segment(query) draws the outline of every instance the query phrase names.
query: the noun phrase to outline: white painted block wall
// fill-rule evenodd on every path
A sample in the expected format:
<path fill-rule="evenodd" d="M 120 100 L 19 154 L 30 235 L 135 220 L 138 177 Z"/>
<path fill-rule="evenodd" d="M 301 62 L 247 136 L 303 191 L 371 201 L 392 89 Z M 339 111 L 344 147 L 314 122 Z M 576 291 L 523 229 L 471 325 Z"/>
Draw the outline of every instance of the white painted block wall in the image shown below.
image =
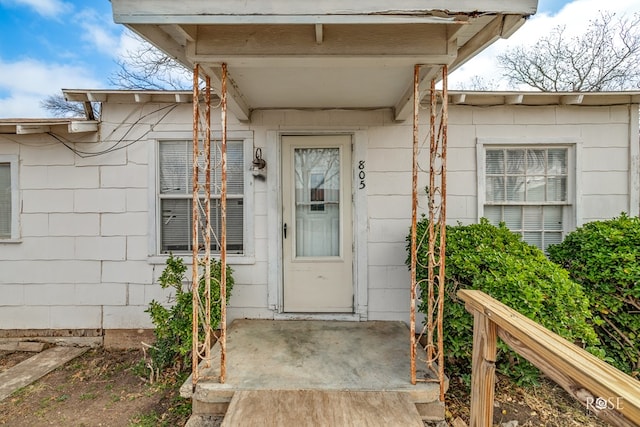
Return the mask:
<path fill-rule="evenodd" d="M 149 184 L 154 175 L 149 162 L 150 132 L 191 132 L 191 105 L 180 105 L 159 123 L 157 114 L 135 121 L 158 106 L 104 105 L 100 144 L 76 144 L 79 149 L 90 151 L 110 147 L 125 135 L 124 143 L 141 138 L 130 146 L 101 156 L 81 158 L 46 135 L 22 135 L 0 136 L 0 154 L 19 155 L 21 203 L 21 243 L 0 243 L 0 329 L 50 329 L 147 328 L 152 326 L 145 311 L 151 299 L 166 301 L 168 294 L 156 284 L 164 264 L 149 251 Z M 578 166 L 582 181 L 581 209 L 583 222 L 611 217 L 629 209 L 629 163 L 630 115 L 627 107 L 518 106 L 476 107 L 451 105 L 449 114 L 448 223 L 472 223 L 477 221 L 476 143 L 478 138 L 566 138 L 582 141 L 582 163 Z M 263 154 L 279 148 L 268 141 L 268 132 L 358 131 L 366 134 L 364 151 L 366 166 L 366 218 L 354 218 L 366 222 L 367 319 L 408 321 L 409 275 L 406 265 L 406 239 L 410 224 L 412 123 L 395 123 L 389 110 L 374 111 L 279 111 L 255 112 L 250 126 L 232 120 L 228 130 L 253 131 L 255 147 L 263 148 Z M 274 313 L 269 307 L 269 269 L 278 261 L 269 250 L 270 198 L 278 190 L 273 182 L 254 181 L 254 253 L 250 260 L 233 266 L 236 283 L 230 303 L 229 317 L 272 318 Z M 418 187 L 423 190 L 427 181 L 423 173 Z M 421 137 L 426 139 L 427 129 L 421 125 Z M 422 115 L 422 123 L 428 123 L 428 116 Z"/>

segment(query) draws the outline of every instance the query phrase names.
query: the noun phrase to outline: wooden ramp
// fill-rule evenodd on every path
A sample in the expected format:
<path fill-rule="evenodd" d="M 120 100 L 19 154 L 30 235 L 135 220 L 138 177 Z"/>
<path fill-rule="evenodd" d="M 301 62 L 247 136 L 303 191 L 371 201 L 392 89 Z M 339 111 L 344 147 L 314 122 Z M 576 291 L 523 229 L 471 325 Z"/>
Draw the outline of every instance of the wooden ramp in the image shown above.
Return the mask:
<path fill-rule="evenodd" d="M 391 427 L 423 427 L 423 422 L 414 404 L 406 393 L 392 392 L 341 391 L 295 390 L 263 390 L 259 391 L 237 391 L 233 396 L 221 427 L 250 427 L 254 426 L 267 427 L 293 426 L 302 427 L 335 426 L 350 427 L 378 426 Z"/>
<path fill-rule="evenodd" d="M 0 401 L 11 395 L 15 391 L 32 383 L 55 369 L 87 351 L 89 347 L 54 347 L 35 355 L 4 372 L 0 374 Z"/>

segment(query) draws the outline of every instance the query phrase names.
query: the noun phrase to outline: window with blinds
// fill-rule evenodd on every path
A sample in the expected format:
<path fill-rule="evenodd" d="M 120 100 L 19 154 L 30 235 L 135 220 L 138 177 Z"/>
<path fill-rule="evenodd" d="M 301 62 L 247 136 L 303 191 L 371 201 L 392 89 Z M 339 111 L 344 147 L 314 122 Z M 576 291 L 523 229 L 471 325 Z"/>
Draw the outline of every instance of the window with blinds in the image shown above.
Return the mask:
<path fill-rule="evenodd" d="M 10 239 L 12 236 L 12 232 L 11 228 L 12 224 L 12 194 L 11 171 L 11 163 L 0 163 L 0 239 Z"/>
<path fill-rule="evenodd" d="M 568 194 L 568 163 L 569 149 L 565 147 L 544 147 L 527 148 L 510 147 L 506 148 L 485 148 L 485 193 L 484 216 L 495 225 L 503 221 L 511 231 L 521 234 L 525 241 L 544 250 L 550 245 L 561 242 L 563 236 L 565 211 L 570 206 Z"/>
<path fill-rule="evenodd" d="M 192 152 L 193 146 L 192 141 L 160 141 L 159 146 L 159 190 L 160 222 L 160 253 L 170 253 L 191 252 L 192 248 L 191 236 L 192 230 Z M 227 146 L 227 252 L 233 254 L 242 254 L 244 249 L 243 243 L 244 217 L 244 164 L 243 141 L 228 141 Z M 211 224 L 212 230 L 211 249 L 214 253 L 220 251 L 219 239 L 221 227 L 220 192 L 221 186 L 221 174 L 219 146 L 212 141 L 211 156 Z M 200 245 L 204 240 L 204 223 L 198 226 Z M 199 180 L 202 188 L 205 184 L 205 176 L 200 173 Z M 204 156 L 199 160 L 200 168 L 204 171 Z M 204 213 L 204 198 L 200 198 L 200 209 Z"/>

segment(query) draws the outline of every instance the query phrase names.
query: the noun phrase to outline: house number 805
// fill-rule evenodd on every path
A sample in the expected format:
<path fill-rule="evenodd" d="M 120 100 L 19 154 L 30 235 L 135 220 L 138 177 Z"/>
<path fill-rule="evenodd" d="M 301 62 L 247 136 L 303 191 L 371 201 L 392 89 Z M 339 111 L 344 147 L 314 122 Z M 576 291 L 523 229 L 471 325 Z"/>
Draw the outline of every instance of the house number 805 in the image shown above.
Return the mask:
<path fill-rule="evenodd" d="M 358 168 L 359 170 L 358 174 L 359 182 L 359 189 L 364 189 L 366 186 L 365 180 L 366 176 L 365 170 L 365 161 L 361 160 L 358 164 Z"/>

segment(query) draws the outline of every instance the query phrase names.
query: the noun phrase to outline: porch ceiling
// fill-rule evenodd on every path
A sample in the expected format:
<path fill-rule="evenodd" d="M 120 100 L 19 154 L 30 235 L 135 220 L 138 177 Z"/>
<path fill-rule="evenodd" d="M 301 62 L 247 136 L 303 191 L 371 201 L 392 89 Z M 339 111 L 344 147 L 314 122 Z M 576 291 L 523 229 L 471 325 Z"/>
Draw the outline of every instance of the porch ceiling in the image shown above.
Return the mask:
<path fill-rule="evenodd" d="M 445 63 L 453 70 L 499 38 L 511 35 L 537 7 L 537 0 L 463 0 L 456 2 L 457 10 L 450 10 L 451 2 L 442 0 L 397 0 L 390 11 L 386 0 L 360 1 L 260 0 L 176 1 L 170 0 L 111 0 L 115 21 L 125 25 L 189 68 L 199 63 L 212 78 L 214 87 L 219 85 L 221 63 L 227 63 L 231 80 L 229 109 L 241 120 L 249 120 L 252 110 L 275 108 L 394 108 L 397 121 L 410 116 L 413 65 L 424 64 L 421 80 L 431 80 Z"/>

